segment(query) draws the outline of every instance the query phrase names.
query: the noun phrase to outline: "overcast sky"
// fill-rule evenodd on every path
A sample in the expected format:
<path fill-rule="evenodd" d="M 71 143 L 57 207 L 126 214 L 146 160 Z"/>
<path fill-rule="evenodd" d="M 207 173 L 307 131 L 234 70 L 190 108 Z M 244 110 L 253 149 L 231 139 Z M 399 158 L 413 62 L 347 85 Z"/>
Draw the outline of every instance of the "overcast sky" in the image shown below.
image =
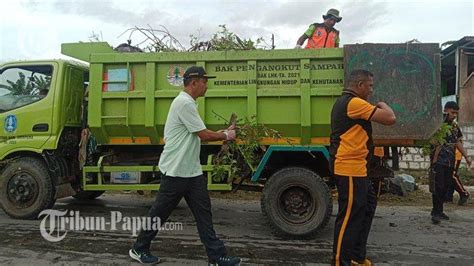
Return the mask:
<path fill-rule="evenodd" d="M 66 42 L 89 41 L 92 32 L 99 34 L 103 40 L 115 47 L 128 39 L 129 34 L 119 35 L 128 29 L 135 26 L 159 28 L 163 26 L 184 45 L 188 48 L 191 34 L 200 35 L 202 40 L 209 39 L 218 29 L 218 25 L 225 24 L 229 30 L 244 38 L 256 38 L 261 36 L 270 41 L 272 32 L 275 36 L 275 45 L 281 49 L 293 48 L 298 38 L 307 28 L 309 24 L 322 21 L 322 15 L 330 8 L 338 8 L 343 20 L 335 26 L 341 31 L 341 43 L 345 44 L 370 42 L 375 43 L 398 43 L 416 39 L 422 42 L 435 42 L 440 43 L 474 35 L 474 1 L 447 0 L 415 1 L 308 1 L 217 0 L 171 1 L 145 0 L 141 1 L 85 0 L 37 0 L 23 1 L 3 0 L 0 19 L 0 62 L 21 59 L 61 58 L 60 44 Z M 143 38 L 137 34 L 132 34 L 132 42 L 137 43 Z"/>

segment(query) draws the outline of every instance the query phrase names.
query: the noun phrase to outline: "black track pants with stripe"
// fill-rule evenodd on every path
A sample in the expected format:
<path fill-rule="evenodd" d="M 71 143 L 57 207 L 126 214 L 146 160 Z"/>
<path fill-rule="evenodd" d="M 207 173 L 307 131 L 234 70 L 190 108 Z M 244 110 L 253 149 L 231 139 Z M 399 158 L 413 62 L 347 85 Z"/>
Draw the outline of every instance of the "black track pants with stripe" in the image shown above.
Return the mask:
<path fill-rule="evenodd" d="M 434 215 L 441 215 L 444 211 L 444 206 L 443 206 L 447 190 L 448 185 L 452 182 L 452 177 L 454 172 L 454 168 L 447 166 L 441 165 L 436 163 L 434 166 L 435 173 L 435 193 L 432 193 L 432 198 L 433 208 L 431 214 Z"/>
<path fill-rule="evenodd" d="M 370 180 L 365 177 L 359 177 L 337 176 L 336 174 L 335 179 L 338 191 L 338 213 L 336 218 L 333 248 L 335 265 L 351 265 L 351 260 L 358 261 L 363 261 L 366 256 L 366 249 L 367 241 L 375 211 L 377 203 L 376 195 Z"/>
<path fill-rule="evenodd" d="M 452 201 L 453 199 L 453 195 L 454 191 L 458 192 L 461 198 L 463 196 L 465 197 L 469 195 L 469 193 L 464 187 L 460 179 L 459 173 L 459 169 L 461 162 L 461 160 L 456 160 L 454 171 L 454 173 L 452 177 L 451 182 L 448 182 L 447 191 L 444 201 Z"/>

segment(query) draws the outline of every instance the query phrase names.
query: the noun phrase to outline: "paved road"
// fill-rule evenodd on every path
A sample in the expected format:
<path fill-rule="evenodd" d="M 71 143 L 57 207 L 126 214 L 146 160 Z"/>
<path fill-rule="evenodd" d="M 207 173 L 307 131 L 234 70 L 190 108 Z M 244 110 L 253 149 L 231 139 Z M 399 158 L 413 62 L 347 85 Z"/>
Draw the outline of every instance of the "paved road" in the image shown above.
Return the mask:
<path fill-rule="evenodd" d="M 429 217 L 430 206 L 419 207 L 407 206 L 390 207 L 382 206 L 378 208 L 368 246 L 368 256 L 378 265 L 438 265 L 442 264 L 463 265 L 474 265 L 474 210 L 473 205 L 466 207 L 447 205 L 447 212 L 452 219 L 440 225 L 431 225 Z M 221 238 L 225 241 L 230 253 L 243 257 L 246 265 L 298 265 L 329 264 L 331 255 L 334 216 L 327 228 L 315 240 L 285 240 L 273 236 L 260 211 L 259 201 L 245 200 L 213 199 L 213 211 L 216 230 Z M 134 239 L 130 231 L 114 230 L 91 232 L 77 231 L 69 231 L 62 241 L 55 243 L 46 241 L 40 234 L 40 220 L 28 221 L 10 219 L 2 210 L 0 212 L 0 264 L 62 264 L 66 263 L 74 265 L 93 263 L 104 264 L 133 264 L 128 256 L 128 250 Z M 171 221 L 183 223 L 183 230 L 164 232 L 153 243 L 152 250 L 154 254 L 162 256 L 163 265 L 206 265 L 205 251 L 199 240 L 191 213 L 184 202 L 181 202 L 171 217 Z M 124 217 L 141 216 L 146 213 L 153 199 L 131 194 L 106 194 L 94 202 L 79 202 L 71 198 L 62 199 L 57 202 L 54 209 L 79 211 L 81 216 L 100 216 L 111 221 L 111 211 L 120 211 Z"/>

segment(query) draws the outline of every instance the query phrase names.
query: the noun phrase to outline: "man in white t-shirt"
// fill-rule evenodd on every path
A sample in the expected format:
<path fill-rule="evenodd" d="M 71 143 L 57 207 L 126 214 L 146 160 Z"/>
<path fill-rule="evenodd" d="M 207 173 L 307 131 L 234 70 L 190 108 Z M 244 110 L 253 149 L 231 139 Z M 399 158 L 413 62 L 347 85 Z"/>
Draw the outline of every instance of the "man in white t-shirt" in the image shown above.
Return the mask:
<path fill-rule="evenodd" d="M 200 154 L 201 141 L 235 140 L 236 134 L 233 127 L 215 132 L 207 129 L 198 113 L 196 99 L 206 94 L 208 79 L 216 77 L 208 76 L 203 67 L 192 66 L 186 70 L 183 76 L 185 89 L 174 99 L 170 107 L 164 130 L 164 137 L 165 145 L 159 161 L 159 167 L 162 174 L 160 188 L 155 201 L 148 214 L 149 217 L 159 217 L 163 225 L 180 200 L 184 197 L 195 218 L 200 238 L 206 249 L 210 265 L 238 265 L 242 259 L 237 257 L 227 256 L 224 244 L 217 236 L 213 228 L 210 198 L 207 189 L 207 179 L 203 174 L 199 158 Z M 150 253 L 150 246 L 158 231 L 154 230 L 142 230 L 129 254 L 134 259 L 142 263 L 157 263 L 161 260 Z"/>

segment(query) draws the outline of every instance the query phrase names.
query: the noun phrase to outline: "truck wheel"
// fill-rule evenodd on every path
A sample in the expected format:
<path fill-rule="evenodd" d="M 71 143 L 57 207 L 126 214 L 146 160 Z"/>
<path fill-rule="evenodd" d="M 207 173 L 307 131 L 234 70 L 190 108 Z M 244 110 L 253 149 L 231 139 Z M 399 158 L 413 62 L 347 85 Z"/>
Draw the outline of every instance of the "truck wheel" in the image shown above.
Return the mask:
<path fill-rule="evenodd" d="M 15 160 L 4 168 L 1 174 L 0 187 L 0 199 L 3 209 L 10 217 L 24 219 L 36 219 L 39 213 L 43 210 L 51 206 L 54 199 L 54 194 L 53 185 L 46 165 L 39 159 L 28 157 Z"/>
<path fill-rule="evenodd" d="M 278 236 L 293 238 L 314 238 L 320 230 L 324 228 L 329 221 L 332 210 L 332 199 L 329 188 L 325 183 L 322 178 L 312 171 L 301 167 L 293 167 L 283 169 L 272 175 L 265 185 L 263 192 L 261 203 L 261 208 L 263 213 L 268 219 L 272 229 Z"/>
<path fill-rule="evenodd" d="M 80 200 L 93 200 L 101 196 L 105 191 L 84 191 L 80 190 L 82 191 L 77 192 L 73 197 Z"/>
<path fill-rule="evenodd" d="M 45 208 L 48 209 L 52 209 L 54 207 L 56 200 L 56 189 L 54 185 L 53 184 L 53 188 L 51 196 L 51 200 L 47 207 Z"/>

